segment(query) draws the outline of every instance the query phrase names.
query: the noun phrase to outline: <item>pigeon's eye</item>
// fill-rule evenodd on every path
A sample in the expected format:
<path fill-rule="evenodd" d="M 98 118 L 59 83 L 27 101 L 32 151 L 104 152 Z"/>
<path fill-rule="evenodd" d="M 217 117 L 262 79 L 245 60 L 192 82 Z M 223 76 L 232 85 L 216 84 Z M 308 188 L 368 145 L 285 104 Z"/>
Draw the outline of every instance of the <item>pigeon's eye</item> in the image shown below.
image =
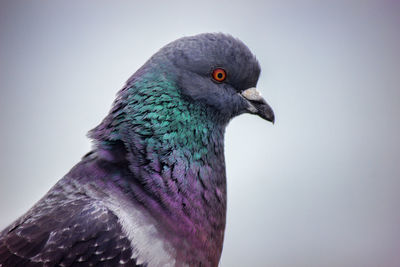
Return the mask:
<path fill-rule="evenodd" d="M 212 77 L 215 81 L 219 82 L 223 82 L 226 79 L 227 75 L 225 70 L 221 68 L 217 68 L 215 69 L 214 69 L 212 73 Z"/>

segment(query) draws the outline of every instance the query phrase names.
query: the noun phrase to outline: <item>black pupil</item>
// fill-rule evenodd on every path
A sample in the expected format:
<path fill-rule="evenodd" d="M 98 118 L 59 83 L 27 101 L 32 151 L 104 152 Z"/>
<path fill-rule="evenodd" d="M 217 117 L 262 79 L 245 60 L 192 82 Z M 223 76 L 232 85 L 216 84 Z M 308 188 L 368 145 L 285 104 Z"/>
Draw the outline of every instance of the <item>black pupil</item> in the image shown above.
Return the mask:
<path fill-rule="evenodd" d="M 223 78 L 223 74 L 222 73 L 218 73 L 217 76 L 220 80 L 221 79 Z"/>

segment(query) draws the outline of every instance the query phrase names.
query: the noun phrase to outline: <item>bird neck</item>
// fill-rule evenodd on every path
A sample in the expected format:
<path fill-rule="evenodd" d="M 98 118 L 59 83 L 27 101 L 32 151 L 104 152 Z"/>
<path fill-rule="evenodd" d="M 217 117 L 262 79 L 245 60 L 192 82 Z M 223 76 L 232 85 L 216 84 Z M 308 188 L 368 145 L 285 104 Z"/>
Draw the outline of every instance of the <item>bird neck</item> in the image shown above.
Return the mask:
<path fill-rule="evenodd" d="M 171 78 L 162 73 L 143 73 L 145 74 L 133 76 L 119 93 L 111 111 L 101 124 L 90 132 L 89 136 L 94 139 L 98 146 L 107 145 L 116 141 L 123 141 L 128 151 L 132 153 L 130 161 L 145 160 L 149 162 L 157 163 L 155 157 L 164 165 L 150 164 L 153 170 L 160 173 L 165 165 L 170 166 L 174 164 L 178 159 L 202 165 L 208 164 L 210 160 L 215 160 L 215 157 L 223 159 L 224 132 L 227 122 L 221 119 L 215 111 L 184 97 L 175 83 L 171 82 Z"/>
<path fill-rule="evenodd" d="M 89 135 L 96 140 L 97 151 L 112 151 L 115 143 L 123 143 L 126 152 L 124 157 L 128 163 L 132 176 L 125 179 L 133 181 L 136 188 L 132 191 L 128 190 L 134 199 L 146 207 L 167 231 L 174 235 L 183 236 L 189 243 L 184 244 L 190 248 L 180 248 L 188 253 L 195 250 L 204 251 L 205 257 L 212 261 L 217 260 L 222 249 L 223 235 L 225 225 L 226 203 L 226 186 L 224 152 L 224 134 L 226 123 L 219 121 L 217 116 L 212 111 L 181 96 L 176 85 L 161 75 L 148 77 L 144 75 L 140 78 L 133 78 L 120 93 L 108 117 L 97 127 Z M 176 246 L 184 246 L 178 240 Z"/>

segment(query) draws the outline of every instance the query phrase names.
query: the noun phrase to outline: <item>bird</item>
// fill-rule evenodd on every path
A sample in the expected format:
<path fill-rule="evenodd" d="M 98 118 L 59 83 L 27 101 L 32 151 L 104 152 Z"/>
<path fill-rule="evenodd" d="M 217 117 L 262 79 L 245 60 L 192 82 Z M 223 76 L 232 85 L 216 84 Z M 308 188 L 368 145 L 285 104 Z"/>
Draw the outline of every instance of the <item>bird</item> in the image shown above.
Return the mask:
<path fill-rule="evenodd" d="M 198 35 L 182 37 L 162 47 L 132 75 L 117 94 L 110 111 L 97 127 L 89 131 L 88 136 L 92 142 L 92 149 L 28 211 L 0 233 L 0 266 L 218 266 L 223 246 L 227 203 L 226 170 L 224 155 L 224 135 L 226 127 L 232 118 L 245 113 L 254 114 L 273 123 L 275 119 L 274 113 L 256 87 L 261 71 L 259 62 L 247 46 L 237 38 L 225 33 L 203 33 Z"/>

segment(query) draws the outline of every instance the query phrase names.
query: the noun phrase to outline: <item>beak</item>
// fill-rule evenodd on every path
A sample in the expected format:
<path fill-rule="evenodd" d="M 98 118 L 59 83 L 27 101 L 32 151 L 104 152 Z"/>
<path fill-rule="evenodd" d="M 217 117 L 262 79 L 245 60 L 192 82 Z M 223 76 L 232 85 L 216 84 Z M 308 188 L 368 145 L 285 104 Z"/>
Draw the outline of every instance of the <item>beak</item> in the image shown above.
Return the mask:
<path fill-rule="evenodd" d="M 275 119 L 274 113 L 272 109 L 267 103 L 256 88 L 252 87 L 241 92 L 240 95 L 248 102 L 248 106 L 247 109 L 250 113 L 259 115 L 260 117 L 273 123 L 274 123 Z"/>

